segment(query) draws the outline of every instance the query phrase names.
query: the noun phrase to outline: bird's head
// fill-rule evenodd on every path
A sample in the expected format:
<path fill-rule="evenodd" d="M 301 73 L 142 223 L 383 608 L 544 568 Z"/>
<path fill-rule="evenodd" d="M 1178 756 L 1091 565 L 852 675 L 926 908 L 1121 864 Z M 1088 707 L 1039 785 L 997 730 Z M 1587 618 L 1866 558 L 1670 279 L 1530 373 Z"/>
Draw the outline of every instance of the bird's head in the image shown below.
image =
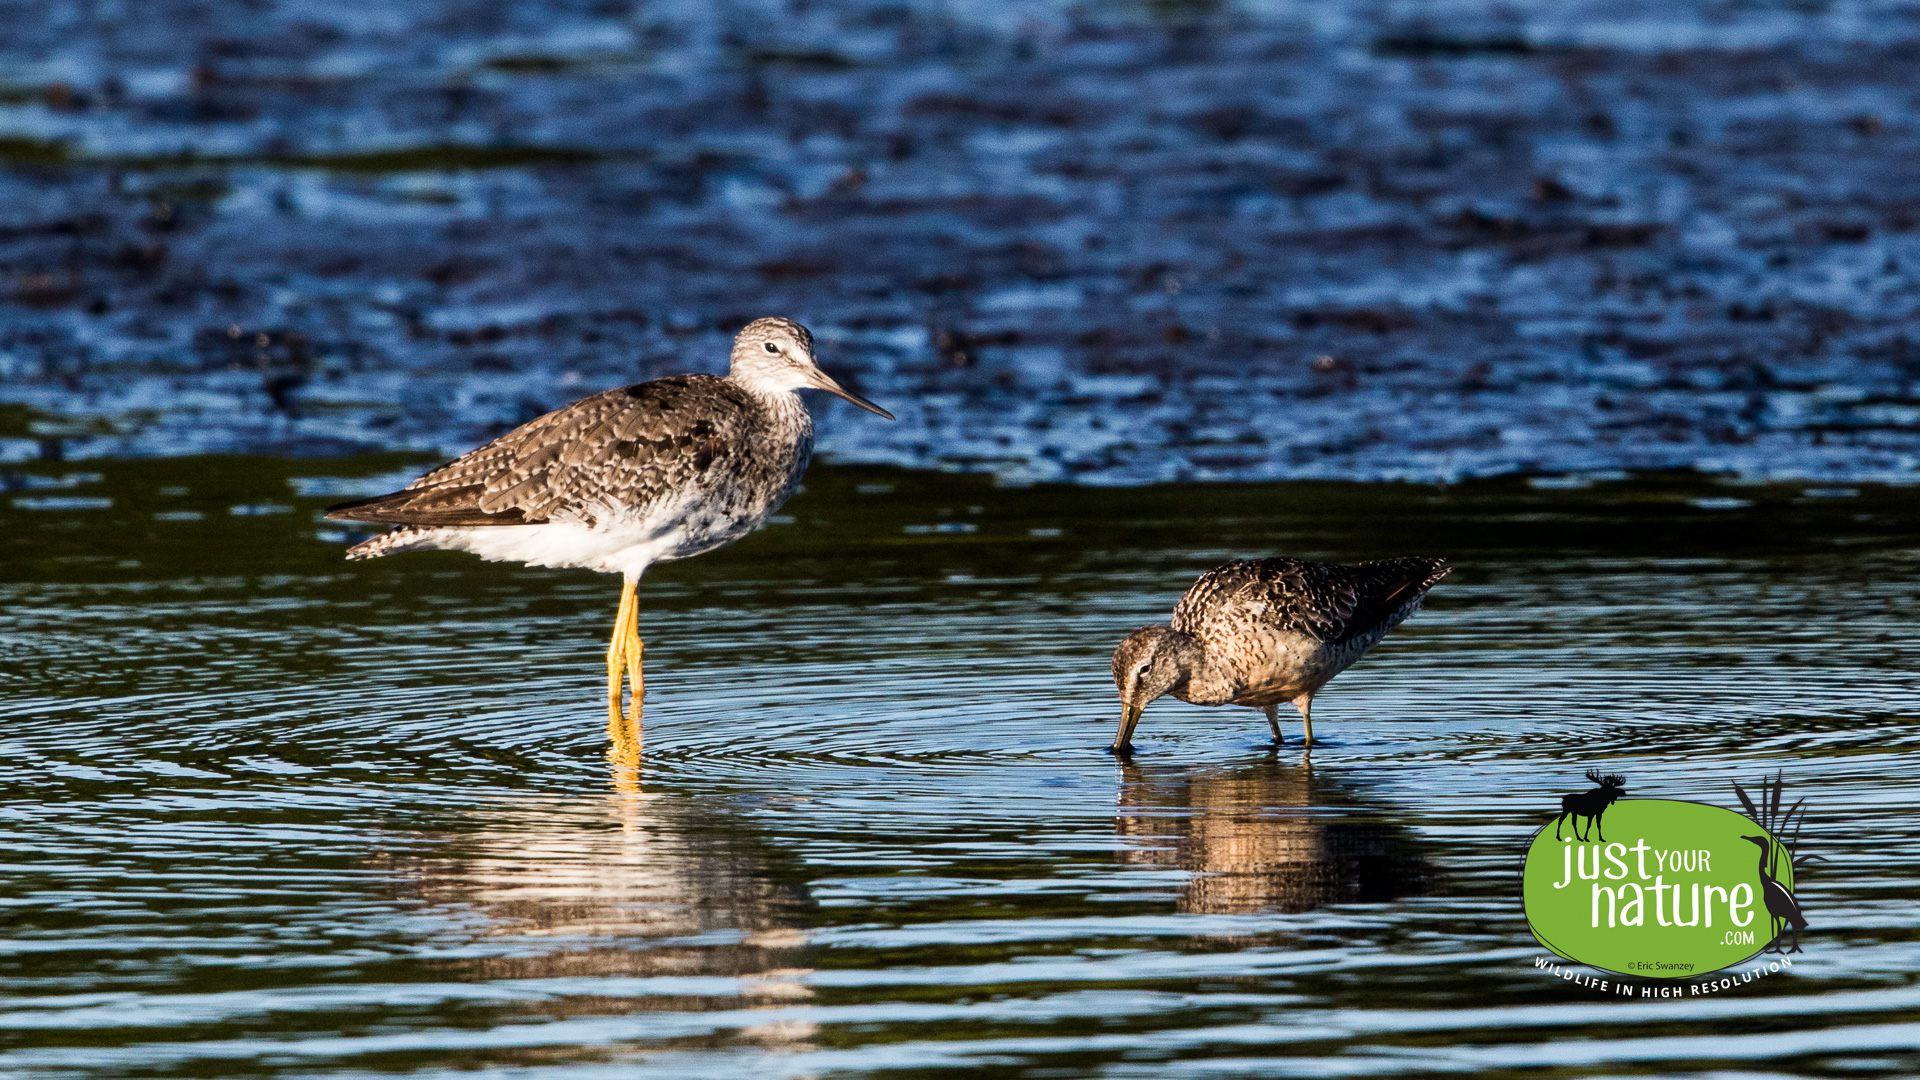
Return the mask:
<path fill-rule="evenodd" d="M 1166 626 L 1148 626 L 1135 631 L 1120 643 L 1112 658 L 1112 674 L 1123 705 L 1123 716 L 1112 749 L 1120 752 L 1130 748 L 1130 736 L 1144 709 L 1151 702 L 1179 688 L 1187 682 L 1198 659 L 1199 645 L 1192 637 Z"/>
<path fill-rule="evenodd" d="M 730 373 L 733 379 L 751 389 L 764 392 L 781 392 L 807 388 L 821 389 L 889 420 L 894 419 L 893 415 L 870 401 L 845 389 L 818 367 L 814 354 L 812 335 L 804 326 L 788 318 L 770 317 L 755 320 L 740 331 L 735 340 L 731 354 Z"/>

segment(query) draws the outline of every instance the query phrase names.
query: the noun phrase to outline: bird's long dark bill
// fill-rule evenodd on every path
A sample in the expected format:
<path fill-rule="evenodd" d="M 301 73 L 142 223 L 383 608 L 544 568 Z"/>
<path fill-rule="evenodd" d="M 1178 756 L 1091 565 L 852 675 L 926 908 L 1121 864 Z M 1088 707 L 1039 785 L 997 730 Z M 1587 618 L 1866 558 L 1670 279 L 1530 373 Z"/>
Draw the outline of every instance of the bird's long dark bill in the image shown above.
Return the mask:
<path fill-rule="evenodd" d="M 889 420 L 895 420 L 894 415 L 870 401 L 845 389 L 829 376 L 816 370 L 812 385 Z"/>
<path fill-rule="evenodd" d="M 1111 749 L 1116 752 L 1130 749 L 1130 741 L 1131 735 L 1138 722 L 1143 711 L 1140 707 L 1129 704 L 1123 706 L 1123 713 L 1118 733 Z"/>

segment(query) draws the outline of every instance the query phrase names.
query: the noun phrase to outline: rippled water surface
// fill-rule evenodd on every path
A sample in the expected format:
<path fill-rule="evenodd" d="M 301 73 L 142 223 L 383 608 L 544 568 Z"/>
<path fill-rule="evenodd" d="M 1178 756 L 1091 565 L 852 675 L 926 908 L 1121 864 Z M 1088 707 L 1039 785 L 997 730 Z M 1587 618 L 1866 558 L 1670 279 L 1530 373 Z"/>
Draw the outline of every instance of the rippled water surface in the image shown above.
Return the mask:
<path fill-rule="evenodd" d="M 871 470 L 817 469 L 783 521 L 727 551 L 659 569 L 642 588 L 648 683 L 645 754 L 633 773 L 606 757 L 602 648 L 618 590 L 609 579 L 426 554 L 350 566 L 317 509 L 409 463 L 200 459 L 69 467 L 10 477 L 0 508 L 0 805 L 8 839 L 0 970 L 0 1075 L 38 1078 L 437 1075 L 720 1077 L 882 1076 L 1133 1077 L 1444 1074 L 1892 1076 L 1920 1071 L 1915 619 L 1918 515 L 1902 490 L 1732 486 L 1657 478 L 1538 489 L 1517 481 L 1455 487 L 1307 485 L 1005 490 L 979 480 Z M 1710 998 L 1624 1002 L 1540 974 L 1517 897 L 1525 841 L 1592 765 L 1626 773 L 1633 794 L 1731 803 L 1730 783 L 1774 773 L 1813 807 L 1802 849 L 1826 856 L 1799 891 L 1814 927 L 1792 970 Z M 1125 630 L 1163 616 L 1194 573 L 1230 555 L 1275 552 L 1342 559 L 1429 552 L 1458 562 L 1423 612 L 1320 697 L 1315 754 L 1269 748 L 1258 713 L 1160 703 L 1147 713 L 1129 764 L 1103 753 L 1117 717 L 1106 654 Z"/>

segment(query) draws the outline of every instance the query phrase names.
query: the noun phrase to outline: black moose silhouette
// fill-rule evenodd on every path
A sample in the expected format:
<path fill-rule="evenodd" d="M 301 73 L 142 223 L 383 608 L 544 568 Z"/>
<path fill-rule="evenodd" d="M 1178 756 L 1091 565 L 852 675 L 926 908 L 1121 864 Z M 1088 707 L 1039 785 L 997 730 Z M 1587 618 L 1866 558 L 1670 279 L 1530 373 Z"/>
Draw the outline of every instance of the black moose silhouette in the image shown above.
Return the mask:
<path fill-rule="evenodd" d="M 1617 774 L 1601 775 L 1598 769 L 1588 769 L 1584 775 L 1598 786 L 1586 792 L 1566 795 L 1562 797 L 1562 811 L 1555 821 L 1556 840 L 1560 839 L 1561 823 L 1572 817 L 1577 841 L 1585 842 L 1590 838 L 1580 833 L 1580 818 L 1588 819 L 1590 833 L 1597 832 L 1599 841 L 1605 843 L 1601 820 L 1606 809 L 1624 794 L 1625 777 Z"/>

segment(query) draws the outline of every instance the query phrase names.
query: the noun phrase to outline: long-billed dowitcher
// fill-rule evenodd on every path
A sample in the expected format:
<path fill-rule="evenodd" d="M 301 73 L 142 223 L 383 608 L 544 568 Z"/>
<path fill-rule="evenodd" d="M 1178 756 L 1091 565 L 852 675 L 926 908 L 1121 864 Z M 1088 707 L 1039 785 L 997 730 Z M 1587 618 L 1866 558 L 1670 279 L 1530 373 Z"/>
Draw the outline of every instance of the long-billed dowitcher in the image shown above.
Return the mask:
<path fill-rule="evenodd" d="M 621 720 L 622 674 L 632 683 L 629 716 L 637 724 L 644 690 L 635 588 L 644 571 L 654 563 L 691 557 L 737 540 L 766 520 L 795 490 L 811 456 L 815 428 L 797 389 L 817 387 L 890 420 L 893 414 L 842 387 L 816 365 L 811 333 L 792 319 L 762 317 L 741 330 L 734 341 L 728 376 L 680 375 L 605 391 L 538 418 L 422 476 L 398 492 L 334 506 L 327 517 L 400 525 L 348 550 L 350 560 L 429 548 L 469 551 L 486 559 L 549 567 L 582 567 L 625 576 L 607 659 L 610 725 Z"/>
<path fill-rule="evenodd" d="M 1144 707 L 1166 694 L 1199 705 L 1241 704 L 1264 709 L 1276 743 L 1282 742 L 1277 709 L 1281 702 L 1293 702 L 1303 718 L 1305 747 L 1312 746 L 1311 699 L 1330 679 L 1351 665 L 1419 607 L 1423 595 L 1450 570 L 1442 559 L 1402 558 L 1348 566 L 1281 558 L 1232 561 L 1203 574 L 1176 604 L 1170 626 L 1148 626 L 1129 634 L 1113 654 L 1112 673 L 1123 703 L 1123 715 L 1112 750 L 1125 752 Z"/>

